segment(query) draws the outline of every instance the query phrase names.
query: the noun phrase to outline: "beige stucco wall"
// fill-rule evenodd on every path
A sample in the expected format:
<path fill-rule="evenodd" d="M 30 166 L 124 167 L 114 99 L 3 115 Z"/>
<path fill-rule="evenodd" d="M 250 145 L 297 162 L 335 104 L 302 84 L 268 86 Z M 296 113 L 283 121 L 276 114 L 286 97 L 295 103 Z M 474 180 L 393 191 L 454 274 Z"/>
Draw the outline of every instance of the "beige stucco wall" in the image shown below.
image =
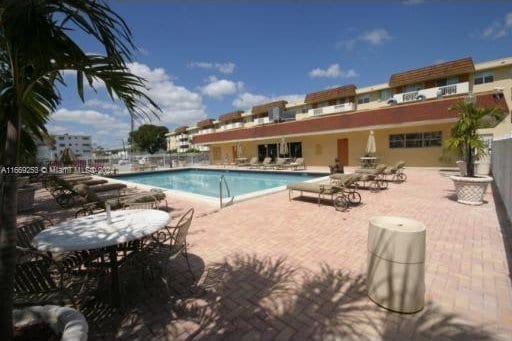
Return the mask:
<path fill-rule="evenodd" d="M 493 71 L 495 75 L 494 82 L 476 85 L 473 85 L 473 92 L 476 93 L 486 91 L 493 91 L 496 87 L 500 87 L 504 89 L 503 94 L 509 108 L 512 108 L 512 67 L 510 66 L 500 67 L 500 68 L 485 70 L 486 71 Z M 496 137 L 511 136 L 512 132 L 512 118 L 510 112 L 504 113 L 505 115 L 504 119 L 495 127 L 491 129 L 483 129 L 479 130 L 479 134 L 492 134 Z M 470 77 L 471 84 L 473 84 L 473 76 Z"/>
<path fill-rule="evenodd" d="M 441 166 L 445 165 L 439 160 L 442 154 L 442 147 L 411 148 L 389 149 L 389 135 L 391 134 L 442 131 L 443 140 L 449 137 L 451 124 L 444 124 L 426 125 L 414 127 L 405 127 L 389 129 L 380 129 L 374 130 L 377 147 L 377 155 L 383 163 L 393 164 L 401 160 L 405 160 L 409 166 Z M 334 158 L 337 157 L 337 140 L 343 138 L 348 138 L 349 162 L 349 166 L 358 166 L 360 162 L 359 158 L 364 155 L 369 132 L 369 130 L 345 133 L 314 135 L 310 135 L 298 137 L 287 137 L 286 142 L 302 142 L 302 148 L 303 156 L 307 165 L 316 166 L 324 166 L 332 164 Z M 220 148 L 220 158 L 214 158 L 214 149 L 211 148 L 210 155 L 210 159 L 213 164 L 223 163 L 226 154 L 229 162 L 233 162 L 233 154 L 232 150 L 236 143 L 228 143 L 224 144 L 216 144 L 214 148 Z M 257 155 L 257 145 L 262 144 L 279 143 L 279 139 L 270 139 L 247 142 L 241 142 L 244 156 L 249 158 Z"/>

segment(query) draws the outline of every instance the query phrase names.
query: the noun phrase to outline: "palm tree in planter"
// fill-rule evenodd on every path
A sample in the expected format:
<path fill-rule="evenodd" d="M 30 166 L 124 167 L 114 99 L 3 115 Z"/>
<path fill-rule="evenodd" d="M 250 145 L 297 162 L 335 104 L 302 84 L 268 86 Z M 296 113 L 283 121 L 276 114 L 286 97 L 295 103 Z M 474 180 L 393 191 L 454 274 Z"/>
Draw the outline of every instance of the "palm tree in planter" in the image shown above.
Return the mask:
<path fill-rule="evenodd" d="M 46 134 L 45 123 L 61 102 L 58 84 L 65 85 L 63 74 L 65 70 L 76 71 L 76 87 L 79 97 L 84 101 L 84 85 L 92 87 L 101 82 L 110 96 L 124 103 L 131 117 L 154 117 L 160 108 L 145 94 L 144 80 L 130 72 L 126 64 L 131 60 L 131 52 L 134 48 L 131 32 L 123 20 L 103 0 L 3 0 L 0 5 L 0 125 L 3 130 L 0 143 L 0 165 L 11 167 L 20 165 L 20 150 L 23 146 L 20 139 L 25 132 L 39 137 Z M 2 172 L 0 178 L 0 324 L 0 340 L 12 340 L 12 311 L 15 262 L 17 187 L 15 175 Z M 96 54 L 88 54 L 73 40 L 81 33 L 102 52 Z"/>
<path fill-rule="evenodd" d="M 475 162 L 488 153 L 485 143 L 477 133 L 477 129 L 489 128 L 501 120 L 503 116 L 502 112 L 499 108 L 491 107 L 478 107 L 472 102 L 459 102 L 453 107 L 449 109 L 457 112 L 459 116 L 458 120 L 452 129 L 451 137 L 446 142 L 446 147 L 451 150 L 463 155 L 467 170 L 467 174 L 459 176 L 452 176 L 451 178 L 454 182 L 457 194 L 457 200 L 461 203 L 473 205 L 479 205 L 483 203 L 483 195 L 488 185 L 493 179 L 489 176 L 475 176 Z"/>

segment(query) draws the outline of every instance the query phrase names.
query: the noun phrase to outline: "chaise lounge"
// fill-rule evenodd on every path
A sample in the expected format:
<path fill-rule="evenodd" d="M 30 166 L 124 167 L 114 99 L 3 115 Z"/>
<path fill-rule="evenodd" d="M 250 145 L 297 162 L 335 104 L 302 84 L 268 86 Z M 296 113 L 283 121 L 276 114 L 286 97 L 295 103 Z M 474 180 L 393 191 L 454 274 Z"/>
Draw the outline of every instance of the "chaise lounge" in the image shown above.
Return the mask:
<path fill-rule="evenodd" d="M 325 184 L 310 183 L 305 182 L 297 183 L 288 184 L 287 188 L 289 191 L 289 200 L 292 200 L 292 191 L 298 191 L 302 194 L 299 195 L 302 197 L 304 192 L 313 193 L 318 194 L 318 205 L 320 206 L 321 199 L 325 196 L 330 196 L 332 202 L 334 198 L 334 195 L 340 191 L 340 188 L 336 186 Z"/>

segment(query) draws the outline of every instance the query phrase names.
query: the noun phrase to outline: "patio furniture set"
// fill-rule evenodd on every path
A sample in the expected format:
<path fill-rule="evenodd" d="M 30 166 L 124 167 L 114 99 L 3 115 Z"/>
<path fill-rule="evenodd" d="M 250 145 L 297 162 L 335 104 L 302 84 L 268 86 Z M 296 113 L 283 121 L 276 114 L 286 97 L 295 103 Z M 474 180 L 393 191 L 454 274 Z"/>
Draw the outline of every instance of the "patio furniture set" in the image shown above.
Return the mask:
<path fill-rule="evenodd" d="M 402 183 L 408 178 L 404 172 L 405 162 L 400 161 L 394 166 L 387 166 L 383 164 L 379 164 L 376 168 L 364 168 L 358 169 L 353 173 L 349 174 L 335 173 L 330 175 L 330 184 L 322 184 L 306 182 L 288 184 L 287 188 L 289 191 L 289 200 L 292 200 L 292 195 L 293 191 L 299 191 L 302 198 L 304 192 L 318 194 L 318 206 L 324 197 L 330 198 L 334 205 L 335 209 L 343 211 L 352 205 L 358 205 L 361 201 L 361 196 L 358 189 L 368 189 L 374 192 L 388 188 L 388 182 Z"/>
<path fill-rule="evenodd" d="M 111 210 L 110 204 L 103 202 L 103 210 L 98 212 L 101 204 L 96 205 L 94 210 L 83 210 L 83 216 L 54 225 L 49 221 L 38 219 L 17 228 L 17 259 L 15 283 L 15 306 L 32 305 L 36 303 L 53 303 L 77 305 L 76 298 L 90 298 L 86 291 L 96 286 L 88 284 L 92 281 L 98 283 L 105 278 L 110 277 L 110 300 L 113 306 L 122 306 L 122 298 L 120 292 L 119 277 L 137 270 L 144 275 L 147 270 L 156 270 L 160 273 L 162 280 L 166 281 L 168 262 L 177 258 L 180 254 L 184 256 L 193 278 L 194 276 L 188 259 L 186 237 L 191 224 L 194 212 L 193 207 L 185 212 L 177 224 L 170 226 L 171 214 L 158 209 L 160 201 L 150 194 L 144 202 L 125 202 L 115 210 Z"/>

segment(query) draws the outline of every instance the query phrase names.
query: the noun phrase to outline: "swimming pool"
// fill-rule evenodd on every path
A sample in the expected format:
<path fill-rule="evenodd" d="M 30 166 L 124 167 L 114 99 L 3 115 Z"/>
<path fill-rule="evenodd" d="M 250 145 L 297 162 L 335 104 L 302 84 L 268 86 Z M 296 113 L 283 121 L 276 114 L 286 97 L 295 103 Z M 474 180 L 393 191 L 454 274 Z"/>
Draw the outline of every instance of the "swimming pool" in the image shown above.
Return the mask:
<path fill-rule="evenodd" d="M 263 172 L 247 171 L 225 170 L 186 169 L 184 170 L 173 170 L 162 172 L 156 172 L 141 174 L 120 175 L 115 177 L 117 179 L 136 183 L 146 185 L 192 193 L 217 198 L 219 197 L 219 178 L 224 175 L 232 196 L 237 196 L 281 186 L 295 182 L 300 182 L 325 176 L 325 174 L 319 174 L 303 172 L 284 173 L 280 172 Z"/>

